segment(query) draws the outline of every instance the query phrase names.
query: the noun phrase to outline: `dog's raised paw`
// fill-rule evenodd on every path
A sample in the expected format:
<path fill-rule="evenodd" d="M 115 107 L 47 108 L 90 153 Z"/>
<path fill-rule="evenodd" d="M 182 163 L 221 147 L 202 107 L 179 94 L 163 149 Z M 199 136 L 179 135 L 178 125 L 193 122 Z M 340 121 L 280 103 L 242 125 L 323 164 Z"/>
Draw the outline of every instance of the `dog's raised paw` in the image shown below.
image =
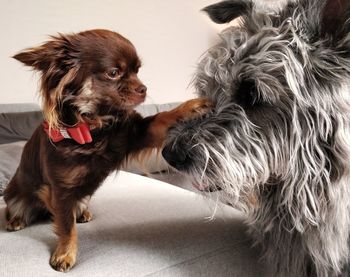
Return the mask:
<path fill-rule="evenodd" d="M 57 249 L 54 254 L 52 256 L 50 260 L 50 264 L 54 270 L 61 272 L 66 272 L 70 270 L 74 265 L 76 261 L 76 254 L 71 252 L 69 252 L 62 254 L 57 253 Z"/>
<path fill-rule="evenodd" d="M 186 102 L 179 106 L 179 108 L 181 111 L 184 117 L 183 119 L 195 118 L 207 113 L 208 112 L 212 109 L 214 105 L 213 102 L 206 98 L 196 98 L 198 99 L 193 99 Z"/>
<path fill-rule="evenodd" d="M 192 113 L 198 114 L 202 114 L 207 112 L 211 109 L 213 108 L 213 102 L 206 98 L 198 98 L 200 99 L 195 99 L 192 109 Z"/>

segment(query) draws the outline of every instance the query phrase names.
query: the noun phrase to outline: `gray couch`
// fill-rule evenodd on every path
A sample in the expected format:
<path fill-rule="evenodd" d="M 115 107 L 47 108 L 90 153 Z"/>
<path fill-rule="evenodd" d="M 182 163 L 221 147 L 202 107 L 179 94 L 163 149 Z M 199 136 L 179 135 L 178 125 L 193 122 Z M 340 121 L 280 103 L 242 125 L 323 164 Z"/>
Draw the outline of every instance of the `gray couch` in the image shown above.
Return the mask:
<path fill-rule="evenodd" d="M 79 252 L 77 264 L 67 275 L 72 276 L 223 276 L 261 277 L 270 275 L 267 266 L 259 261 L 259 248 L 251 248 L 249 236 L 245 232 L 244 217 L 232 208 L 207 199 L 181 187 L 191 189 L 189 182 L 182 176 L 167 170 L 167 165 L 154 157 L 147 163 L 147 172 L 150 177 L 169 182 L 162 182 L 141 176 L 142 170 L 137 162 L 124 170 L 135 173 L 120 172 L 117 176 L 114 172 L 105 182 L 93 197 L 90 210 L 94 213 L 94 221 L 78 226 L 79 238 Z M 5 204 L 0 195 L 0 276 L 63 276 L 51 269 L 48 262 L 56 240 L 49 222 L 40 222 L 14 233 L 9 233 L 4 230 L 5 220 L 4 216 Z M 42 120 L 41 113 L 37 105 L 0 105 L 0 183 L 4 188 L 17 167 L 23 146 L 33 130 Z M 148 105 L 139 107 L 142 115 L 149 115 L 172 107 L 176 104 L 167 105 Z"/>
<path fill-rule="evenodd" d="M 16 169 L 25 143 L 30 137 L 35 129 L 43 120 L 40 108 L 37 104 L 0 104 L 0 157 L 2 157 L 0 160 L 0 195 L 2 195 L 3 190 Z M 173 181 L 177 184 L 182 185 L 177 181 L 181 180 L 184 181 L 182 176 L 177 176 L 175 177 L 173 173 L 170 173 L 167 165 L 160 155 L 155 152 L 149 159 L 141 164 L 137 161 L 133 161 L 124 169 L 131 172 L 150 176 L 154 178 L 166 181 Z M 145 116 L 151 115 L 161 111 L 168 110 L 179 104 L 177 103 L 169 103 L 171 104 L 153 105 L 142 105 L 137 108 L 139 112 Z M 147 164 L 147 168 L 143 167 Z"/>

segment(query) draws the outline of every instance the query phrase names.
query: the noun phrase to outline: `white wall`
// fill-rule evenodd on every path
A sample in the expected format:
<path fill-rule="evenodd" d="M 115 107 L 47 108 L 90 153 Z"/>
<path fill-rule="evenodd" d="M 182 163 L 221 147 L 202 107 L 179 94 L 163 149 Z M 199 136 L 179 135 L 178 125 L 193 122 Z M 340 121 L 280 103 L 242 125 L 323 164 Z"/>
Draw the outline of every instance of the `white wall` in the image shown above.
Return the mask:
<path fill-rule="evenodd" d="M 192 76 L 199 57 L 216 39 L 217 27 L 199 10 L 205 6 L 217 1 L 213 0 L 55 0 L 33 0 L 29 1 L 17 0 L 0 0 L 0 20 L 1 32 L 0 55 L 0 103 L 38 102 L 37 95 L 37 76 L 25 67 L 10 57 L 24 48 L 37 45 L 46 40 L 48 35 L 57 33 L 76 32 L 94 28 L 106 28 L 119 32 L 131 40 L 137 48 L 144 65 L 140 72 L 140 77 L 148 87 L 149 97 L 147 103 L 162 103 L 187 99 L 193 97 L 192 88 L 188 88 Z"/>

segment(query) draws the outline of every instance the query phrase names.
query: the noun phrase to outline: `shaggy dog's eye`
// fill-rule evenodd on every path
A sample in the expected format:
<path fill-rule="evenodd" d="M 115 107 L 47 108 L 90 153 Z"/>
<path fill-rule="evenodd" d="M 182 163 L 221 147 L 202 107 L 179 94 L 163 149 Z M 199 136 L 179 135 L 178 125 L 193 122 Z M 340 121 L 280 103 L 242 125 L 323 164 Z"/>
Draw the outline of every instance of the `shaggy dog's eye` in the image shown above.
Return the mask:
<path fill-rule="evenodd" d="M 249 80 L 250 81 L 244 81 L 240 84 L 238 89 L 236 93 L 235 99 L 238 104 L 244 108 L 250 108 L 257 104 L 259 102 L 257 89 L 254 82 Z"/>
<path fill-rule="evenodd" d="M 121 73 L 121 72 L 120 68 L 114 68 L 110 69 L 107 73 L 107 77 L 110 79 L 114 80 L 120 77 Z"/>

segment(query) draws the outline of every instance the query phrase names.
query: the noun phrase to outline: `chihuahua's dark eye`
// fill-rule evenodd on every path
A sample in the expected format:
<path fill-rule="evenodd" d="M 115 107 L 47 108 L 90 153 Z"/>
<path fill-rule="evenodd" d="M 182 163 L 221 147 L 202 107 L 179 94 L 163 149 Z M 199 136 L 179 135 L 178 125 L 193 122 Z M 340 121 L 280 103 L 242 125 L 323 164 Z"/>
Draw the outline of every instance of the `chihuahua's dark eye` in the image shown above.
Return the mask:
<path fill-rule="evenodd" d="M 118 68 L 113 68 L 111 69 L 107 72 L 108 79 L 109 78 L 111 79 L 114 80 L 120 77 L 121 74 L 121 70 Z"/>

